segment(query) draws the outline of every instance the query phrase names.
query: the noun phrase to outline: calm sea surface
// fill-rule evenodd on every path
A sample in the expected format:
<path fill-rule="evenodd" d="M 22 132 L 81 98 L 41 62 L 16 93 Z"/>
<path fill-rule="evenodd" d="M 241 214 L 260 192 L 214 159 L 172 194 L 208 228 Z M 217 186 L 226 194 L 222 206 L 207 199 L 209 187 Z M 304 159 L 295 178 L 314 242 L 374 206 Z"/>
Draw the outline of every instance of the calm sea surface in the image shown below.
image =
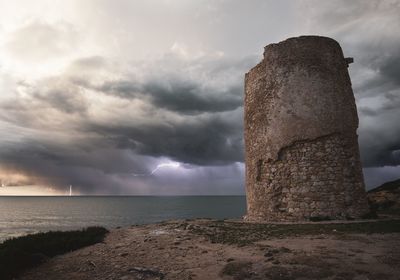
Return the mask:
<path fill-rule="evenodd" d="M 244 216 L 246 205 L 245 196 L 136 196 L 132 197 L 0 197 L 0 241 L 8 238 L 27 234 L 52 230 L 63 230 L 78 229 L 93 225 L 100 225 L 109 228 L 139 224 L 153 223 L 166 220 L 175 219 L 198 218 L 238 218 Z"/>

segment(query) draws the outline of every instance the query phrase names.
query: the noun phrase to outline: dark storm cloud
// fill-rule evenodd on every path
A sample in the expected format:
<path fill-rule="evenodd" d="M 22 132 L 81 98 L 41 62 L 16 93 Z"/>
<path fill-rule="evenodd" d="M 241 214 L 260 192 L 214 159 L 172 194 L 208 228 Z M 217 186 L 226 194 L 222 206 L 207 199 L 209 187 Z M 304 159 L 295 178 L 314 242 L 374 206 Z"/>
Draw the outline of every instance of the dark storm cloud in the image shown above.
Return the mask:
<path fill-rule="evenodd" d="M 155 178 L 135 178 L 132 173 L 148 173 L 163 159 L 169 159 L 181 162 L 186 170 L 188 166 L 203 166 L 202 181 L 209 176 L 217 178 L 223 175 L 215 176 L 215 170 L 225 170 L 227 166 L 243 161 L 242 116 L 243 81 L 242 74 L 249 63 L 253 63 L 254 57 L 239 61 L 216 60 L 212 62 L 200 60 L 182 65 L 181 58 L 174 56 L 174 61 L 170 58 L 154 63 L 168 70 L 153 76 L 154 67 L 144 66 L 139 71 L 146 71 L 145 79 L 135 79 L 135 75 L 120 72 L 112 73 L 119 79 L 97 83 L 98 77 L 98 68 L 104 70 L 107 76 L 112 70 L 107 60 L 101 57 L 93 57 L 80 59 L 72 63 L 66 75 L 44 79 L 35 84 L 25 84 L 26 95 L 0 104 L 3 110 L 2 119 L 31 131 L 29 136 L 7 146 L 3 143 L 3 148 L 0 154 L 0 165 L 35 177 L 35 181 L 62 188 L 71 184 L 77 189 L 81 188 L 87 193 L 111 193 L 126 192 L 129 184 L 140 185 L 152 180 L 157 183 Z M 89 91 L 95 92 L 99 99 L 106 97 L 115 101 L 118 107 L 108 106 L 103 108 L 93 99 L 91 103 L 87 96 Z M 186 72 L 186 69 L 178 69 L 177 65 L 189 68 L 194 66 L 200 70 L 180 79 L 180 71 Z M 162 177 L 173 185 L 179 186 L 190 179 L 186 178 L 180 182 L 173 178 Z M 95 116 L 103 110 L 113 113 L 101 121 Z M 137 108 L 136 99 L 143 105 Z M 192 177 L 201 176 L 194 171 Z M 209 170 L 207 166 L 215 166 Z M 220 183 L 225 185 L 228 180 Z M 135 115 L 130 119 L 130 114 Z"/>
<path fill-rule="evenodd" d="M 234 162 L 243 161 L 243 144 L 241 110 L 222 116 L 214 116 L 184 121 L 173 122 L 169 121 L 165 123 L 161 122 L 157 124 L 134 126 L 101 126 L 95 125 L 88 127 L 89 131 L 95 132 L 101 135 L 107 135 L 107 137 L 116 147 L 129 148 L 139 154 L 155 157 L 165 156 L 180 162 L 201 165 L 214 165 L 229 164 Z"/>
<path fill-rule="evenodd" d="M 237 85 L 222 91 L 217 91 L 198 84 L 187 82 L 173 81 L 166 87 L 162 84 L 154 80 L 154 83 L 150 83 L 144 86 L 144 92 L 150 94 L 152 97 L 154 105 L 174 111 L 186 113 L 213 112 L 229 111 L 237 108 L 242 105 L 243 99 L 243 89 L 241 85 Z"/>
<path fill-rule="evenodd" d="M 392 55 L 390 55 L 388 59 L 387 57 L 385 60 L 379 67 L 380 72 L 383 77 L 387 78 L 387 80 L 391 82 L 395 85 L 400 86 L 400 52 L 397 53 Z"/>
<path fill-rule="evenodd" d="M 104 135 L 118 148 L 129 148 L 138 154 L 155 157 L 168 157 L 180 162 L 201 165 L 215 165 L 230 164 L 234 162 L 243 161 L 243 118 L 242 114 L 243 96 L 243 75 L 258 59 L 254 56 L 249 56 L 242 59 L 230 59 L 214 57 L 198 59 L 188 62 L 176 55 L 168 55 L 151 64 L 142 66 L 146 71 L 142 80 L 131 74 L 123 80 L 110 81 L 96 87 L 86 82 L 84 86 L 94 89 L 101 93 L 128 100 L 141 100 L 149 105 L 143 113 L 151 121 L 138 123 L 134 120 L 127 120 L 122 124 L 99 124 L 95 122 L 87 123 L 86 131 Z"/>
<path fill-rule="evenodd" d="M 62 190 L 63 188 L 67 189 L 69 185 L 73 185 L 76 192 L 81 191 L 87 193 L 117 193 L 127 187 L 129 182 L 132 178 L 132 172 L 147 172 L 148 168 L 155 165 L 155 159 L 135 155 L 129 151 L 107 147 L 98 139 L 85 139 L 85 144 L 67 145 L 46 139 L 25 139 L 18 143 L 14 143 L 10 145 L 4 145 L 0 153 L 0 166 L 5 169 L 20 172 L 28 177 L 33 183 L 56 187 Z M 126 181 L 120 179 L 121 176 L 126 177 Z"/>
<path fill-rule="evenodd" d="M 137 84 L 131 81 L 115 81 L 104 84 L 99 90 L 105 93 L 124 98 L 148 98 L 151 103 L 155 106 L 184 114 L 197 114 L 205 112 L 215 112 L 230 111 L 242 106 L 243 100 L 243 89 L 241 84 L 232 86 L 226 89 L 217 89 L 208 87 L 192 81 L 173 79 L 166 77 L 164 81 L 154 80 L 149 81 L 143 84 Z"/>
<path fill-rule="evenodd" d="M 372 63 L 366 65 L 364 70 L 375 73 L 373 78 L 363 80 L 358 88 L 355 88 L 355 93 L 359 102 L 360 124 L 359 134 L 360 136 L 360 146 L 362 159 L 364 167 L 391 166 L 395 166 L 400 164 L 400 155 L 398 152 L 400 148 L 400 128 L 398 124 L 400 117 L 400 53 L 397 51 L 380 54 L 385 58 L 380 57 Z M 400 48 L 400 38 L 398 38 L 398 45 Z M 382 50 L 378 49 L 374 51 L 378 53 Z M 364 53 L 360 53 L 362 59 Z"/>
<path fill-rule="evenodd" d="M 221 166 L 207 166 L 201 167 L 183 164 L 179 173 L 169 170 L 164 172 L 160 171 L 161 176 L 136 177 L 132 174 L 146 174 L 156 167 L 160 161 L 159 157 L 140 156 L 127 149 L 116 149 L 99 139 L 91 141 L 86 140 L 84 145 L 67 145 L 59 143 L 52 143 L 48 138 L 38 141 L 31 139 L 26 139 L 19 143 L 6 146 L 0 152 L 0 165 L 7 170 L 15 172 L 21 172 L 28 178 L 24 181 L 55 187 L 60 191 L 68 191 L 69 185 L 73 185 L 75 193 L 96 194 L 189 194 L 197 193 L 201 194 L 220 193 L 220 186 L 229 187 L 236 193 L 241 192 L 241 184 L 236 181 L 237 176 L 243 176 L 242 170 L 235 165 Z M 16 184 L 21 182 L 12 182 Z"/>
<path fill-rule="evenodd" d="M 82 86 L 91 88 L 103 93 L 121 98 L 130 99 L 140 99 L 145 100 L 153 105 L 153 106 L 182 114 L 194 115 L 206 112 L 221 112 L 234 110 L 243 105 L 243 73 L 253 65 L 255 64 L 258 58 L 255 56 L 250 56 L 240 59 L 232 58 L 230 59 L 215 57 L 192 60 L 188 62 L 180 56 L 173 54 L 169 54 L 161 59 L 149 64 L 139 66 L 139 72 L 144 72 L 144 78 L 139 79 L 136 74 L 127 75 L 124 79 L 107 81 L 100 85 L 93 85 L 88 82 L 75 77 L 74 79 Z"/>
<path fill-rule="evenodd" d="M 370 131 L 368 137 L 370 139 L 361 138 L 361 154 L 364 167 L 369 167 L 395 166 L 400 165 L 400 151 L 399 136 L 399 132 L 396 133 L 395 138 L 391 139 L 387 138 L 382 138 L 381 135 L 375 133 L 375 131 Z"/>
<path fill-rule="evenodd" d="M 393 181 L 399 179 L 400 170 L 400 166 L 386 166 L 384 167 L 378 167 L 364 168 L 364 179 L 367 186 L 367 190 L 380 186 L 380 185 L 389 181 Z"/>
<path fill-rule="evenodd" d="M 358 58 L 360 65 L 353 65 L 356 67 L 356 71 L 368 71 L 374 74 L 357 82 L 359 83 L 355 88 L 355 93 L 361 98 L 371 96 L 376 96 L 379 94 L 386 94 L 389 90 L 398 89 L 400 85 L 400 63 L 400 52 L 397 50 L 388 50 L 382 54 L 380 45 L 374 49 L 362 50 L 362 47 Z M 397 44 L 400 47 L 400 39 L 399 37 Z M 371 53 L 374 54 L 375 57 L 371 57 Z M 357 57 L 356 62 L 357 64 Z"/>
<path fill-rule="evenodd" d="M 180 120 L 167 119 L 154 124 L 145 124 L 135 125 L 133 121 L 124 126 L 116 124 L 100 125 L 88 122 L 79 130 L 79 139 L 69 139 L 68 144 L 58 140 L 46 139 L 46 134 L 35 138 L 27 138 L 8 146 L 4 145 L 0 157 L 0 165 L 20 170 L 27 174 L 34 175 L 47 184 L 58 186 L 65 186 L 69 184 L 85 187 L 85 191 L 105 191 L 107 187 L 113 186 L 117 188 L 128 181 L 144 178 L 132 178 L 132 173 L 147 173 L 157 165 L 157 159 L 166 157 L 182 163 L 206 166 L 227 165 L 243 160 L 243 150 L 241 112 L 238 110 L 223 116 L 189 117 L 192 119 Z M 114 177 L 125 176 L 127 181 L 116 182 Z M 55 132 L 49 132 L 51 136 Z"/>

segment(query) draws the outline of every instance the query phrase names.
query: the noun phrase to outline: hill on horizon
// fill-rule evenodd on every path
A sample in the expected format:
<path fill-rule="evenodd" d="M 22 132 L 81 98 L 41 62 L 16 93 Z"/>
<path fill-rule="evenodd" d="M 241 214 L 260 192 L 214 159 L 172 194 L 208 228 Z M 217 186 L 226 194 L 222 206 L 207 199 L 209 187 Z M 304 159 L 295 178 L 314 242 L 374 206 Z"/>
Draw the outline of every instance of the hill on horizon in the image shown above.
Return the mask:
<path fill-rule="evenodd" d="M 373 210 L 379 211 L 392 212 L 396 212 L 400 210 L 400 179 L 395 180 L 387 182 L 367 192 L 368 199 L 371 206 Z"/>

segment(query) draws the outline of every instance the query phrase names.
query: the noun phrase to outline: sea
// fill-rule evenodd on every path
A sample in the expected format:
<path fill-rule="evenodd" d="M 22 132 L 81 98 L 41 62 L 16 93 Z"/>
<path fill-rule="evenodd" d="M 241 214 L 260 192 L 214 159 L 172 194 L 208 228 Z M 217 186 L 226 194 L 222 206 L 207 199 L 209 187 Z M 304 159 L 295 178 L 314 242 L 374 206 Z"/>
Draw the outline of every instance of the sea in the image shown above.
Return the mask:
<path fill-rule="evenodd" d="M 245 214 L 246 206 L 245 196 L 82 196 L 60 197 L 25 197 L 5 196 L 0 198 L 0 242 L 10 238 L 34 233 L 60 230 L 64 231 L 84 228 L 90 226 L 103 226 L 109 229 L 134 225 L 155 223 L 168 220 L 177 219 L 210 218 L 217 219 L 240 218 Z"/>

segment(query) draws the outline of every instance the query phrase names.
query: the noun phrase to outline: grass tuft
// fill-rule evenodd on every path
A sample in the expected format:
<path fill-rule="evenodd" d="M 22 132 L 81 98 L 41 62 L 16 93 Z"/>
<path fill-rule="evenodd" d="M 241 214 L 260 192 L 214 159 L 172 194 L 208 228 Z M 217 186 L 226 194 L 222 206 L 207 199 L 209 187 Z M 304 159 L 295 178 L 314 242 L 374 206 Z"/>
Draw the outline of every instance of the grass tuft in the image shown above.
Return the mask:
<path fill-rule="evenodd" d="M 0 244 L 0 279 L 11 279 L 17 276 L 23 271 L 44 262 L 51 257 L 78 249 L 90 245 L 103 241 L 103 240 L 108 230 L 102 227 L 90 227 L 82 230 L 68 231 L 53 231 L 42 233 L 32 234 L 7 240 Z"/>
<path fill-rule="evenodd" d="M 400 232 L 400 220 L 384 220 L 380 221 L 372 221 L 344 223 L 319 223 L 297 224 L 263 224 L 239 222 L 210 222 L 202 225 L 191 227 L 189 230 L 193 233 L 201 235 L 209 239 L 211 243 L 215 243 L 230 244 L 240 246 L 244 246 L 260 240 L 264 240 L 272 238 L 285 238 L 293 236 L 316 235 L 326 234 L 333 235 L 356 234 L 361 233 L 365 234 L 382 233 L 396 233 Z"/>

